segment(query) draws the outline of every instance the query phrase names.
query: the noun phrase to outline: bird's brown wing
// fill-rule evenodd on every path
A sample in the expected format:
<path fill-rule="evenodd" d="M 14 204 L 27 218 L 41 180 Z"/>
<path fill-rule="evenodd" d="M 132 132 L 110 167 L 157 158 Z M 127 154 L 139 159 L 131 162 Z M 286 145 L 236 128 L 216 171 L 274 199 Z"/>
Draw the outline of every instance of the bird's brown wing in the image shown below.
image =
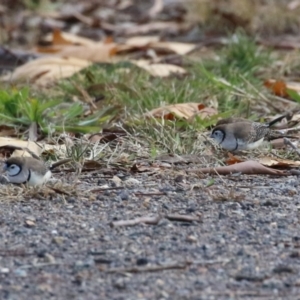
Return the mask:
<path fill-rule="evenodd" d="M 229 124 L 233 128 L 236 139 L 241 140 L 248 143 L 253 143 L 263 138 L 267 135 L 269 131 L 269 127 L 267 125 L 259 123 L 251 122 L 238 122 L 234 124 Z"/>
<path fill-rule="evenodd" d="M 43 161 L 35 159 L 36 158 L 29 157 L 25 157 L 27 158 L 23 158 L 26 160 L 26 164 L 28 168 L 29 168 L 33 171 L 40 174 L 44 175 L 48 170 L 48 168 Z"/>
<path fill-rule="evenodd" d="M 266 137 L 270 131 L 269 125 L 258 123 L 252 123 L 251 136 L 251 140 L 248 141 L 251 142 L 255 142 L 261 140 L 261 139 Z"/>

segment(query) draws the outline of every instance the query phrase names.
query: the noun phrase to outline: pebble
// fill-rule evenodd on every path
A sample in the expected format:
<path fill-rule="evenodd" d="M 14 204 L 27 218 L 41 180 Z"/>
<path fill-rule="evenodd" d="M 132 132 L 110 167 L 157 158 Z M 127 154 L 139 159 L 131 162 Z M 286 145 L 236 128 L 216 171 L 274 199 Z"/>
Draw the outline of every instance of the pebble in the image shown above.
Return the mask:
<path fill-rule="evenodd" d="M 136 261 L 136 263 L 138 266 L 147 265 L 148 263 L 148 259 L 144 257 L 140 257 L 142 258 L 138 258 Z"/>
<path fill-rule="evenodd" d="M 1 274 L 5 274 L 10 272 L 9 268 L 0 268 L 0 272 Z"/>
<path fill-rule="evenodd" d="M 27 271 L 23 269 L 17 269 L 15 270 L 14 271 L 14 272 L 17 276 L 22 277 L 26 277 L 27 275 Z"/>

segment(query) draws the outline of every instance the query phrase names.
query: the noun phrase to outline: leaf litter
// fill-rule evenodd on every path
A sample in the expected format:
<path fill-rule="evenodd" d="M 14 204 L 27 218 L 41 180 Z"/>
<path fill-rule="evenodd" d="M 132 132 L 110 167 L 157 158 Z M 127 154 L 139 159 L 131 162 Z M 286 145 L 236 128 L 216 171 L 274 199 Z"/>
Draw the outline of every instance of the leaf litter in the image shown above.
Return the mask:
<path fill-rule="evenodd" d="M 253 256 L 260 268 L 268 273 L 267 277 L 273 279 L 272 272 L 264 263 L 272 265 L 269 258 L 261 259 L 261 252 L 251 245 L 263 245 L 256 238 L 261 236 L 260 229 L 268 233 L 265 240 L 272 251 L 273 262 L 279 259 L 285 263 L 280 244 L 289 249 L 294 247 L 298 230 L 296 216 L 297 206 L 287 198 L 297 195 L 297 181 L 290 177 L 290 172 L 283 170 L 298 167 L 298 161 L 292 159 L 285 149 L 281 152 L 275 152 L 290 158 L 280 158 L 263 149 L 245 154 L 245 158 L 232 155 L 225 162 L 229 166 L 217 167 L 224 162 L 224 152 L 203 138 L 196 153 L 197 163 L 194 156 L 174 155 L 171 151 L 163 157 L 158 155 L 155 143 L 142 142 L 140 136 L 127 130 L 120 136 L 114 133 L 107 136 L 100 127 L 98 132 L 93 131 L 94 139 L 85 136 L 85 145 L 79 144 L 76 135 L 69 136 L 71 143 L 46 144 L 49 156 L 71 156 L 73 165 L 55 174 L 55 178 L 49 187 L 43 187 L 39 190 L 7 185 L 1 190 L 1 204 L 6 205 L 8 199 L 26 202 L 25 208 L 11 207 L 16 213 L 11 218 L 17 228 L 28 240 L 27 247 L 37 252 L 35 228 L 40 228 L 47 232 L 64 235 L 78 252 L 69 257 L 68 244 L 64 245 L 64 253 L 72 263 L 66 263 L 59 252 L 57 266 L 58 270 L 66 269 L 70 272 L 62 278 L 56 279 L 57 285 L 44 287 L 39 283 L 53 277 L 47 271 L 48 264 L 40 261 L 52 254 L 37 254 L 38 266 L 44 273 L 33 276 L 22 275 L 22 282 L 26 283 L 28 278 L 42 291 L 46 289 L 55 294 L 57 287 L 67 282 L 74 283 L 73 290 L 77 291 L 77 284 L 83 291 L 88 281 L 92 285 L 91 274 L 96 273 L 98 280 L 106 282 L 108 273 L 141 272 L 139 278 L 133 277 L 138 286 L 126 279 L 109 282 L 113 290 L 121 290 L 125 298 L 131 291 L 138 291 L 135 297 L 165 298 L 174 293 L 191 298 L 200 283 L 199 291 L 212 295 L 209 281 L 215 284 L 216 293 L 233 296 L 231 288 L 217 292 L 222 283 L 207 265 L 216 263 L 223 274 L 234 274 L 244 266 L 251 273 L 248 277 L 244 274 L 228 277 L 228 282 L 234 280 L 235 288 L 244 295 L 248 295 L 239 281 L 245 281 L 252 294 L 258 290 L 266 291 L 268 284 L 281 290 L 281 281 L 268 283 L 263 276 L 253 277 L 251 265 L 248 260 Z M 123 36 L 123 42 L 102 39 L 102 43 L 53 30 L 52 44 L 43 48 L 54 56 L 53 66 L 44 65 L 38 60 L 34 71 L 24 64 L 25 70 L 15 69 L 15 73 L 10 74 L 10 79 L 30 81 L 34 84 L 48 85 L 82 70 L 94 62 L 100 61 L 112 64 L 116 61 L 132 60 L 131 53 L 141 57 L 133 61 L 154 77 L 173 76 L 178 71 L 184 79 L 190 75 L 185 66 L 161 64 L 166 55 L 184 56 L 197 48 L 197 44 L 166 41 L 155 31 L 171 32 L 172 36 L 187 31 L 191 24 L 156 20 L 164 11 L 165 2 L 155 1 L 146 14 L 149 19 L 148 23 L 119 24 L 111 21 L 116 17 L 100 11 L 101 23 L 90 11 L 89 4 L 74 6 L 74 10 L 47 14 L 54 22 L 71 20 L 111 32 L 117 37 Z M 149 115 L 155 118 L 164 118 L 177 124 L 183 119 L 194 123 L 196 119 L 209 120 L 199 125 L 208 128 L 218 119 L 222 108 L 210 107 L 197 101 L 195 96 L 195 101 L 168 106 L 163 104 Z M 175 272 L 168 273 L 168 280 L 146 277 L 145 272 L 157 272 L 173 268 L 183 270 L 181 280 L 187 288 L 174 284 L 177 278 Z M 298 101 L 297 95 L 287 90 L 294 90 L 285 83 L 279 91 L 273 89 L 279 104 Z M 242 96 L 255 102 L 254 97 L 225 78 L 216 81 L 224 87 L 232 89 L 238 103 Z M 87 245 L 99 246 L 109 258 L 110 263 L 104 268 L 99 257 L 82 262 L 82 251 L 91 255 L 103 255 L 96 249 L 88 249 Z M 230 20 L 235 24 L 245 22 L 232 14 L 225 13 L 221 7 L 214 12 L 222 19 Z M 140 225 L 137 229 L 112 230 L 109 225 L 118 222 Z M 91 111 L 96 108 L 92 98 L 79 86 L 78 91 Z M 150 213 L 158 221 L 154 229 L 142 227 Z M 48 251 L 56 254 L 57 249 L 52 246 L 53 237 L 44 236 Z M 249 193 L 240 192 L 236 183 L 247 179 Z M 120 10 L 132 8 L 132 0 L 115 4 Z M 76 53 L 84 60 L 77 70 L 73 64 Z M 20 215 L 31 234 L 18 228 Z M 193 253 L 192 259 L 182 263 L 182 252 Z M 108 293 L 104 286 L 97 284 L 97 295 Z M 31 219 L 28 213 L 42 212 L 44 217 Z M 149 37 L 135 39 L 124 35 L 137 35 L 147 33 Z M 7 148 L 21 146 L 18 140 L 8 142 Z M 261 194 L 267 183 L 275 192 Z M 139 263 L 151 263 L 145 267 L 134 267 L 134 258 Z M 168 167 L 163 168 L 156 162 L 160 160 L 167 160 Z M 184 183 L 173 179 L 183 175 L 188 179 Z M 278 215 L 270 215 L 271 223 L 263 218 L 271 211 Z M 287 123 L 286 128 L 291 130 L 298 120 L 294 118 L 295 123 Z M 20 242 L 12 236 L 10 241 L 14 244 Z M 146 259 L 138 260 L 138 256 L 145 253 Z M 155 248 L 149 246 L 149 239 L 154 242 Z M 266 297 L 273 298 L 273 292 L 268 292 Z M 98 7 L 93 7 L 92 12 L 99 13 Z M 121 241 L 120 232 L 128 240 Z M 171 257 L 175 262 L 168 263 L 167 257 Z M 153 155 L 154 164 L 149 157 L 150 151 Z M 34 135 L 38 141 L 38 127 Z M 27 266 L 34 268 L 35 264 L 30 262 Z M 9 222 L 3 222 L 6 231 Z M 278 232 L 284 229 L 284 238 Z M 291 206 L 291 211 L 287 211 L 285 206 Z M 143 119 L 146 115 L 140 114 L 138 118 Z M 37 154 L 41 157 L 40 149 L 36 149 Z M 268 180 L 260 175 L 269 175 Z M 105 8 L 112 9 L 114 3 Z M 66 71 L 62 72 L 66 60 Z M 194 169 L 196 162 L 200 168 Z M 251 236 L 254 228 L 256 235 Z M 59 147 L 65 148 L 59 153 Z M 160 286 L 158 290 L 151 287 Z M 215 240 L 211 239 L 212 232 Z M 16 76 L 18 70 L 20 77 Z"/>

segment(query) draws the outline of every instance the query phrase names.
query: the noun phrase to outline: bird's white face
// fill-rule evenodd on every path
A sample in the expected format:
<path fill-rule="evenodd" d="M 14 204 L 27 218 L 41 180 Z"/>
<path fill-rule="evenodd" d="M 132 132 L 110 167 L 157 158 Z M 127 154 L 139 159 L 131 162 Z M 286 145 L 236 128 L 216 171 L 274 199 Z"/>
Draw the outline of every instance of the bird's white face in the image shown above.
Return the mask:
<path fill-rule="evenodd" d="M 15 164 L 12 164 L 8 166 L 6 165 L 4 166 L 4 170 L 8 175 L 9 176 L 15 176 L 20 173 L 21 168 L 19 168 L 21 167 Z"/>
<path fill-rule="evenodd" d="M 210 136 L 213 139 L 219 144 L 221 144 L 224 139 L 225 135 L 225 134 L 222 130 L 216 129 L 218 130 L 214 130 Z"/>

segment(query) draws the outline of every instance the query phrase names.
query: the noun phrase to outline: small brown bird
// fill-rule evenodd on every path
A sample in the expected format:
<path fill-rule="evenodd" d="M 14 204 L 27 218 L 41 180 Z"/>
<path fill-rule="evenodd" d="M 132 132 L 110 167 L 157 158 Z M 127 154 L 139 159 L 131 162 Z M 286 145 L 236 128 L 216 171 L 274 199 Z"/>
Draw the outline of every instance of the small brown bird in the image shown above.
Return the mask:
<path fill-rule="evenodd" d="M 10 182 L 19 184 L 23 183 L 27 183 L 32 186 L 41 185 L 49 180 L 52 174 L 49 168 L 41 161 L 31 157 L 11 157 L 5 161 L 4 166 L 4 171 L 9 181 Z"/>
<path fill-rule="evenodd" d="M 270 127 L 281 120 L 286 116 L 284 115 L 275 119 L 268 123 L 264 123 L 254 122 L 240 118 L 231 118 L 220 120 L 214 128 L 210 136 L 212 138 L 223 148 L 230 151 L 243 150 L 253 149 L 258 147 L 263 143 L 264 139 L 270 135 L 271 131 Z"/>

